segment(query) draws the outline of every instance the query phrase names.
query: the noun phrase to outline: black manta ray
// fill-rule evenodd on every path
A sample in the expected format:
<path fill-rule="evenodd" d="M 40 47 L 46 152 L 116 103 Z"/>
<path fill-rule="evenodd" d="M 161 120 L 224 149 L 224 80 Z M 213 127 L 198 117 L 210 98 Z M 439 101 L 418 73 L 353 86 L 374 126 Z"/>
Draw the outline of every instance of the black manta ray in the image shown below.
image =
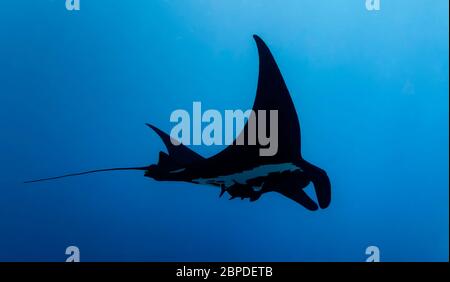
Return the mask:
<path fill-rule="evenodd" d="M 252 201 L 256 201 L 263 194 L 269 192 L 277 192 L 295 201 L 309 210 L 325 209 L 331 202 L 331 187 L 329 179 L 325 171 L 303 159 L 301 153 L 301 138 L 299 122 L 295 108 L 281 73 L 269 49 L 259 36 L 254 35 L 259 55 L 259 76 L 256 96 L 252 110 L 255 114 L 254 118 L 258 119 L 258 110 L 278 110 L 278 151 L 272 156 L 261 156 L 259 150 L 263 146 L 245 144 L 240 145 L 236 144 L 236 140 L 222 151 L 208 159 L 201 156 L 182 144 L 174 145 L 170 136 L 153 125 L 146 124 L 159 135 L 167 148 L 168 154 L 160 151 L 158 164 L 142 167 L 101 169 L 30 181 L 35 182 L 104 171 L 121 170 L 144 170 L 146 176 L 159 181 L 179 181 L 210 185 L 220 188 L 220 196 L 227 192 L 233 198 L 248 198 Z M 303 189 L 312 182 L 317 198 L 318 204 L 309 197 Z M 249 130 L 247 122 L 240 134 L 248 134 Z"/>

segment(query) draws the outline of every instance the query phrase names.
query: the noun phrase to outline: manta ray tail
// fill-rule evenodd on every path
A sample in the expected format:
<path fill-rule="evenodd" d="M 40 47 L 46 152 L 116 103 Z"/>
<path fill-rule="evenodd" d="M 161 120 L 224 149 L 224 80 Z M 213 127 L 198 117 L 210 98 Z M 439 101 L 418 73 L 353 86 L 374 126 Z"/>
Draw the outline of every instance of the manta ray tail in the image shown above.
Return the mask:
<path fill-rule="evenodd" d="M 45 178 L 33 180 L 26 181 L 23 183 L 31 183 L 45 181 L 58 179 L 67 177 L 78 176 L 86 174 L 96 173 L 98 172 L 115 171 L 134 170 L 146 170 L 150 167 L 147 166 L 143 166 L 145 167 L 131 167 L 117 168 L 113 168 L 99 169 L 81 172 L 68 174 L 63 175 L 54 177 Z"/>

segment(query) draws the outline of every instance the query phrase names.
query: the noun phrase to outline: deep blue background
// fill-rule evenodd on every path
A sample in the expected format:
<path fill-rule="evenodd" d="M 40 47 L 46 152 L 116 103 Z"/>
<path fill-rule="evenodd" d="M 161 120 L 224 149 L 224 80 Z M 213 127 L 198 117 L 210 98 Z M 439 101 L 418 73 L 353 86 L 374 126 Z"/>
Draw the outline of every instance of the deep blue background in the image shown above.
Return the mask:
<path fill-rule="evenodd" d="M 363 0 L 341 1 L 272 1 L 268 0 L 248 1 L 144 1 L 81 1 L 81 12 L 67 12 L 63 1 L 1 1 L 0 13 L 0 261 L 65 261 L 65 247 L 73 244 L 80 248 L 82 261 L 217 261 L 364 261 L 366 246 L 378 245 L 383 261 L 448 261 L 449 216 L 448 187 L 448 92 L 448 0 L 383 1 L 380 12 L 367 12 Z M 24 180 L 101 167 L 155 164 L 163 143 L 143 123 L 151 122 L 166 130 L 170 129 L 169 114 L 177 108 L 191 109 L 193 101 L 202 101 L 204 108 L 229 109 L 250 109 L 255 95 L 258 61 L 252 33 L 257 33 L 268 43 L 278 62 L 292 95 L 301 121 L 304 157 L 327 170 L 332 182 L 333 198 L 329 209 L 313 213 L 278 195 L 268 194 L 256 202 L 218 199 L 218 189 L 181 183 L 159 183 L 143 177 L 141 172 L 115 172 L 29 185 L 21 184 Z M 195 150 L 207 156 L 222 149 L 196 146 Z"/>

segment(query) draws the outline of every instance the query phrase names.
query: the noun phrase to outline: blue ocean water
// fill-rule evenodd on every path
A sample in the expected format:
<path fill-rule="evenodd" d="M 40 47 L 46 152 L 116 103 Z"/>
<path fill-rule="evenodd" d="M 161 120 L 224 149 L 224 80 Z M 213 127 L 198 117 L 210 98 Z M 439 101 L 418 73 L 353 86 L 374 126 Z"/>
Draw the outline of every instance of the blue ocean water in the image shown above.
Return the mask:
<path fill-rule="evenodd" d="M 381 11 L 367 11 L 364 0 L 338 1 L 289 0 L 175 1 L 105 1 L 81 0 L 81 11 L 66 11 L 64 1 L 2 0 L 0 12 L 0 261 L 64 261 L 66 246 L 78 246 L 83 261 L 365 261 L 367 246 L 379 246 L 382 261 L 447 261 L 449 253 L 449 127 L 448 0 L 381 1 Z M 332 183 L 333 198 L 329 209 L 312 212 L 279 195 L 266 194 L 258 202 L 218 199 L 219 190 L 207 186 L 159 182 L 143 177 L 141 172 L 117 172 L 25 185 L 25 180 L 102 167 L 145 165 L 157 162 L 158 151 L 165 149 L 160 139 L 143 124 L 149 122 L 170 131 L 169 114 L 176 109 L 191 109 L 193 101 L 201 101 L 204 107 L 222 110 L 251 108 L 256 90 L 258 59 L 252 34 L 259 34 L 272 50 L 292 95 L 301 123 L 303 157 L 327 171 Z M 195 146 L 194 150 L 208 157 L 223 148 Z"/>

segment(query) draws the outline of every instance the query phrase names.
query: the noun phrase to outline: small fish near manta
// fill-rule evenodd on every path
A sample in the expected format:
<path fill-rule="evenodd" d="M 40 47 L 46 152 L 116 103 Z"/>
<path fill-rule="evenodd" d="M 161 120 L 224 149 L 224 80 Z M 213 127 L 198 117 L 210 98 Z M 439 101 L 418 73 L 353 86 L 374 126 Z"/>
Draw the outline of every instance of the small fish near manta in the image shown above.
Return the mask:
<path fill-rule="evenodd" d="M 263 156 L 259 154 L 260 145 L 236 144 L 237 137 L 233 143 L 217 154 L 206 159 L 182 144 L 174 145 L 170 136 L 153 125 L 146 124 L 159 135 L 167 148 L 168 154 L 160 151 L 158 164 L 141 167 L 100 169 L 25 182 L 30 183 L 98 172 L 120 170 L 145 170 L 145 175 L 158 181 L 178 181 L 209 185 L 220 188 L 220 196 L 227 192 L 233 198 L 248 198 L 252 201 L 256 201 L 263 194 L 269 192 L 277 192 L 293 200 L 311 211 L 327 208 L 331 200 L 331 184 L 325 171 L 303 159 L 301 153 L 301 138 L 299 122 L 295 108 L 281 73 L 269 49 L 260 37 L 254 35 L 259 55 L 259 76 L 256 97 L 252 109 L 255 114 L 254 118 L 258 120 L 258 110 L 278 110 L 278 151 L 273 156 Z M 312 200 L 303 190 L 312 181 L 318 203 Z M 249 130 L 247 122 L 240 134 L 247 134 Z"/>

